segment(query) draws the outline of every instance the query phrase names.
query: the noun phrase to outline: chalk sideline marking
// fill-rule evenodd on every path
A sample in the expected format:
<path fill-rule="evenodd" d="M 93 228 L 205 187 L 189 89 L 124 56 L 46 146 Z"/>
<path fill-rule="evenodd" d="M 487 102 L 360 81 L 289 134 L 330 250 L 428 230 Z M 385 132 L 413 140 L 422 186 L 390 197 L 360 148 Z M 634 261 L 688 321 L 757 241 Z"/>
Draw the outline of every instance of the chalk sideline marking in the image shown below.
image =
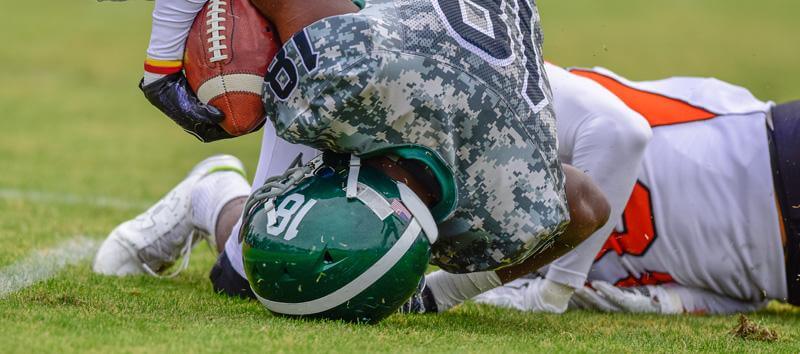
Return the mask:
<path fill-rule="evenodd" d="M 65 267 L 76 264 L 93 255 L 99 246 L 99 241 L 83 236 L 78 236 L 47 249 L 34 251 L 25 258 L 14 263 L 0 270 L 0 299 L 12 293 L 53 277 Z"/>
<path fill-rule="evenodd" d="M 153 203 L 141 202 L 134 202 L 121 199 L 101 196 L 83 196 L 65 193 L 57 193 L 41 191 L 0 188 L 0 199 L 7 200 L 23 200 L 35 202 L 49 203 L 53 203 L 65 205 L 88 205 L 98 207 L 122 210 L 145 210 Z"/>

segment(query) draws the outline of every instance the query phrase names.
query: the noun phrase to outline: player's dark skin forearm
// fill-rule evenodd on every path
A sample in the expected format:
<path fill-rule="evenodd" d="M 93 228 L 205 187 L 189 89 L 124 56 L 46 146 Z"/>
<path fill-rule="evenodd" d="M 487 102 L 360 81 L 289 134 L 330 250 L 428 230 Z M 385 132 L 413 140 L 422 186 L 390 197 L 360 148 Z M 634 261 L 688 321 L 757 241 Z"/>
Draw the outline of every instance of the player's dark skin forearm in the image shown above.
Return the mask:
<path fill-rule="evenodd" d="M 606 223 L 610 214 L 610 205 L 602 192 L 588 175 L 569 165 L 562 165 L 566 176 L 565 186 L 571 220 L 562 235 L 558 236 L 554 245 L 541 253 L 530 257 L 521 263 L 498 270 L 495 272 L 503 283 L 507 283 L 525 275 L 529 274 L 554 261 L 576 247 Z"/>
<path fill-rule="evenodd" d="M 285 42 L 294 34 L 311 24 L 321 19 L 332 16 L 358 12 L 360 9 L 349 0 L 251 0 L 251 2 L 275 27 L 279 35 L 281 42 Z"/>

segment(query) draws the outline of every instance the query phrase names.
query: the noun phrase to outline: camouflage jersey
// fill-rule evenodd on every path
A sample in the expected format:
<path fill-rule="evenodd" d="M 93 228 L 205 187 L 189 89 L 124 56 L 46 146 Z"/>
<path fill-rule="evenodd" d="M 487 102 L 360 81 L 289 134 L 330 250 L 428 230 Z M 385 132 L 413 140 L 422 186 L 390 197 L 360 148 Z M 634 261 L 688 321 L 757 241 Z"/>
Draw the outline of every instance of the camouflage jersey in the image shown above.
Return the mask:
<path fill-rule="evenodd" d="M 271 64 L 264 86 L 264 104 L 279 136 L 293 143 L 364 156 L 389 153 L 394 149 L 411 146 L 423 148 L 445 167 L 453 183 L 442 183 L 443 189 L 451 188 L 453 197 L 432 208 L 440 229 L 440 239 L 433 247 L 433 263 L 450 272 L 471 272 L 489 270 L 516 263 L 548 247 L 568 220 L 563 171 L 557 158 L 555 124 L 549 85 L 542 69 L 541 49 L 542 37 L 536 5 L 528 0 L 372 0 L 360 13 L 329 17 L 312 24 L 288 41 Z"/>

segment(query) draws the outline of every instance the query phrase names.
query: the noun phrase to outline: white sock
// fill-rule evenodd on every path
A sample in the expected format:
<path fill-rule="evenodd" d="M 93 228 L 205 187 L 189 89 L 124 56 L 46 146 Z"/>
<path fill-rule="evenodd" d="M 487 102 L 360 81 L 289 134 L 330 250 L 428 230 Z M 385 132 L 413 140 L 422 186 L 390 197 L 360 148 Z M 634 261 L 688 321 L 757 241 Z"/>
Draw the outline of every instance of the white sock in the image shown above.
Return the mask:
<path fill-rule="evenodd" d="M 242 175 L 236 172 L 230 171 L 218 171 L 210 174 L 201 178 L 193 188 L 191 197 L 192 209 L 192 217 L 194 226 L 206 233 L 213 236 L 216 229 L 216 226 L 219 215 L 225 205 L 236 198 L 247 197 L 250 193 L 251 187 Z"/>
<path fill-rule="evenodd" d="M 496 273 L 492 271 L 475 273 L 459 274 L 452 274 L 439 270 L 426 276 L 426 286 L 431 290 L 439 312 L 443 312 L 473 297 L 502 285 L 502 283 Z"/>

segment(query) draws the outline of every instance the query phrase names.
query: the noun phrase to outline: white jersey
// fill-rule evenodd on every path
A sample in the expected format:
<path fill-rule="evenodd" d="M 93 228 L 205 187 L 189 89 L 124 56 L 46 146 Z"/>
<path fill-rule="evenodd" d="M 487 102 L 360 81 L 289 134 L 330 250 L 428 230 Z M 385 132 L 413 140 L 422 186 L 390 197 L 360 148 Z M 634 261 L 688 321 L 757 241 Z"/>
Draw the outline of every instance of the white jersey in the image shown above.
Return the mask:
<path fill-rule="evenodd" d="M 589 276 L 590 280 L 604 280 L 621 286 L 648 285 L 672 282 L 747 302 L 762 302 L 767 299 L 786 299 L 787 292 L 779 217 L 773 185 L 766 126 L 771 104 L 760 101 L 746 90 L 715 79 L 697 78 L 675 78 L 646 82 L 631 82 L 603 69 L 586 70 L 576 69 L 571 73 L 591 79 L 603 86 L 648 120 L 653 129 L 653 136 L 644 156 L 637 183 L 617 227 L 597 257 Z"/>
<path fill-rule="evenodd" d="M 642 158 L 652 133 L 647 121 L 601 85 L 589 79 L 574 75 L 559 67 L 546 63 L 545 68 L 550 79 L 554 100 L 554 108 L 557 118 L 558 151 L 560 160 L 586 173 L 605 194 L 611 207 L 610 221 L 572 251 L 551 264 L 546 274 L 549 280 L 575 288 L 583 287 L 595 256 L 602 247 L 615 225 L 614 221 L 621 215 L 636 181 Z"/>

